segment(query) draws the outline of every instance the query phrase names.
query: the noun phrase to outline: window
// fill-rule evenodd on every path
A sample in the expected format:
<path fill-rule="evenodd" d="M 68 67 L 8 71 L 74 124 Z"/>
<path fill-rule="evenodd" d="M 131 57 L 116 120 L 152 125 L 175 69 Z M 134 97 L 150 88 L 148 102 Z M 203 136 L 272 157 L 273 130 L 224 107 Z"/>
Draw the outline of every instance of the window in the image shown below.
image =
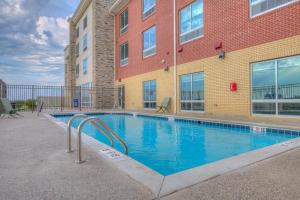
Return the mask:
<path fill-rule="evenodd" d="M 127 32 L 128 28 L 128 9 L 126 9 L 120 16 L 120 32 L 123 33 Z"/>
<path fill-rule="evenodd" d="M 76 30 L 76 36 L 78 39 L 79 35 L 79 26 Z"/>
<path fill-rule="evenodd" d="M 267 12 L 275 9 L 289 4 L 295 2 L 299 0 L 250 0 L 250 12 L 252 17 L 255 16 L 263 14 Z"/>
<path fill-rule="evenodd" d="M 180 76 L 180 81 L 181 101 L 180 99 L 181 106 L 181 110 L 188 111 L 204 111 L 204 76 L 203 72 L 199 72 L 199 73 L 188 74 Z"/>
<path fill-rule="evenodd" d="M 198 38 L 203 35 L 203 23 L 204 25 L 203 18 L 203 0 L 196 0 L 196 1 L 182 9 L 180 12 L 180 42 L 182 43 L 190 41 L 195 39 Z"/>
<path fill-rule="evenodd" d="M 86 57 L 83 61 L 83 74 L 87 74 L 88 68 L 88 60 Z"/>
<path fill-rule="evenodd" d="M 90 92 L 93 90 L 92 83 L 87 83 L 82 85 L 81 86 L 81 93 L 80 91 L 81 97 L 81 107 L 90 108 L 92 107 L 92 94 L 94 93 Z"/>
<path fill-rule="evenodd" d="M 155 10 L 156 4 L 156 0 L 143 0 L 143 18 L 145 18 L 152 14 Z"/>
<path fill-rule="evenodd" d="M 88 21 L 87 16 L 86 16 L 83 21 L 83 29 L 86 29 Z"/>
<path fill-rule="evenodd" d="M 300 115 L 300 55 L 291 57 L 279 59 L 257 63 L 252 64 L 252 113 L 255 114 L 287 115 Z"/>
<path fill-rule="evenodd" d="M 76 57 L 79 57 L 79 43 L 77 43 L 76 46 Z"/>
<path fill-rule="evenodd" d="M 128 42 L 127 42 L 123 44 L 122 44 L 120 48 L 120 65 L 123 66 L 127 65 L 128 63 Z"/>
<path fill-rule="evenodd" d="M 155 54 L 156 52 L 156 27 L 154 26 L 144 32 L 143 35 L 143 58 L 148 57 Z"/>
<path fill-rule="evenodd" d="M 153 109 L 157 108 L 156 107 L 156 80 L 152 80 L 150 81 L 145 81 L 143 84 L 144 100 L 144 108 Z"/>
<path fill-rule="evenodd" d="M 83 38 L 83 50 L 84 52 L 87 48 L 88 38 L 87 37 L 87 33 L 86 33 Z"/>
<path fill-rule="evenodd" d="M 75 72 L 76 74 L 76 78 L 80 77 L 79 76 L 79 64 L 76 64 Z"/>

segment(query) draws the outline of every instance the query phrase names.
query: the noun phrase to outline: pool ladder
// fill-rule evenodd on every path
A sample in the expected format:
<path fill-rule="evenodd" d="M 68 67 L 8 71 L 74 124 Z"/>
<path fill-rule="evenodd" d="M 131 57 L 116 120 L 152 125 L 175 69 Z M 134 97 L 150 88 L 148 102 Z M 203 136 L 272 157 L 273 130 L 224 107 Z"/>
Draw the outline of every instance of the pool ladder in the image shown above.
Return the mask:
<path fill-rule="evenodd" d="M 67 125 L 67 153 L 68 153 L 72 152 L 71 143 L 71 131 L 72 123 L 76 120 L 74 119 L 82 118 L 84 119 L 79 125 L 77 129 L 77 151 L 78 149 L 77 159 L 75 162 L 80 164 L 86 161 L 82 160 L 81 135 L 82 129 L 86 123 L 91 122 L 93 126 L 95 126 L 102 134 L 108 138 L 112 147 L 114 147 L 114 142 L 113 138 L 114 138 L 119 141 L 122 145 L 125 151 L 125 154 L 128 155 L 128 147 L 126 143 L 105 123 L 100 119 L 96 117 L 88 117 L 87 115 L 83 114 L 77 114 L 70 118 Z"/>

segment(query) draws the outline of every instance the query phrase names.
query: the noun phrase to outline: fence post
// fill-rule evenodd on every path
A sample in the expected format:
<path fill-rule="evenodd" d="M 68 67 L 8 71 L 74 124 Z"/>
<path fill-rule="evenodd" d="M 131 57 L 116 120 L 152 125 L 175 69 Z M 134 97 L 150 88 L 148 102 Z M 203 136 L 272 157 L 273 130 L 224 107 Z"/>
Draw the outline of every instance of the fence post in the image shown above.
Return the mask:
<path fill-rule="evenodd" d="M 32 85 L 32 114 L 34 111 L 34 85 Z"/>
<path fill-rule="evenodd" d="M 3 84 L 0 85 L 1 86 L 0 90 L 1 88 L 0 92 L 0 96 L 2 99 L 3 88 Z"/>
<path fill-rule="evenodd" d="M 79 92 L 80 90 L 79 94 L 80 98 L 79 105 L 79 109 L 81 112 L 81 103 L 82 97 L 81 92 L 82 94 L 81 87 L 80 85 L 79 87 Z"/>
<path fill-rule="evenodd" d="M 60 94 L 61 98 L 60 100 L 61 100 L 60 104 L 61 102 L 60 109 L 62 113 L 63 109 L 63 86 L 61 86 L 61 96 Z"/>

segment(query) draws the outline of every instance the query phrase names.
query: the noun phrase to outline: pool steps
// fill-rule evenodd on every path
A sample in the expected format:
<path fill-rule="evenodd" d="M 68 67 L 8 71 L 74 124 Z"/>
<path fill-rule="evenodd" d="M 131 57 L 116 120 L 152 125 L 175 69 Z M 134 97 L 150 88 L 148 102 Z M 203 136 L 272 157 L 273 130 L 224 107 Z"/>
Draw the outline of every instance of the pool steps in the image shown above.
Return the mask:
<path fill-rule="evenodd" d="M 112 147 L 114 147 L 114 141 L 112 137 L 112 136 L 121 143 L 125 151 L 125 154 L 128 155 L 128 147 L 126 143 L 106 124 L 100 119 L 96 117 L 88 117 L 87 115 L 83 114 L 77 114 L 70 118 L 67 124 L 67 153 L 68 153 L 72 152 L 71 143 L 71 126 L 75 119 L 82 118 L 84 119 L 79 125 L 77 129 L 77 151 L 78 149 L 77 155 L 77 159 L 75 162 L 79 164 L 80 164 L 86 161 L 82 160 L 81 139 L 81 133 L 82 129 L 86 123 L 90 122 L 104 135 L 109 139 Z M 100 124 L 101 126 L 98 125 Z"/>

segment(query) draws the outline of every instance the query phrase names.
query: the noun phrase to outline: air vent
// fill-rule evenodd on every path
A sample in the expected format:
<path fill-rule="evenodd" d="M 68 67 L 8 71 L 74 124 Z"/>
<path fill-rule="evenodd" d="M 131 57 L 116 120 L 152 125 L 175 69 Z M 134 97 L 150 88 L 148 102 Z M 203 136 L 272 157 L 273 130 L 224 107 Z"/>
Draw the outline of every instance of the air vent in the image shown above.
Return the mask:
<path fill-rule="evenodd" d="M 149 49 L 143 51 L 143 56 L 144 58 L 152 55 L 156 53 L 156 47 Z"/>
<path fill-rule="evenodd" d="M 156 6 L 154 6 L 148 10 L 147 11 L 143 13 L 143 18 L 146 18 L 152 14 L 155 10 Z"/>
<path fill-rule="evenodd" d="M 180 36 L 180 42 L 182 43 L 192 40 L 201 36 L 202 34 L 203 36 L 203 28 L 199 28 L 199 29 L 194 30 L 188 33 L 184 34 Z"/>
<path fill-rule="evenodd" d="M 125 59 L 124 59 L 120 61 L 120 65 L 123 66 L 128 65 L 128 58 L 127 58 Z"/>
<path fill-rule="evenodd" d="M 291 2 L 293 2 L 296 0 L 263 0 L 256 3 L 253 3 L 251 6 L 251 15 L 254 16 L 269 10 L 273 9 L 282 5 L 287 4 Z"/>

